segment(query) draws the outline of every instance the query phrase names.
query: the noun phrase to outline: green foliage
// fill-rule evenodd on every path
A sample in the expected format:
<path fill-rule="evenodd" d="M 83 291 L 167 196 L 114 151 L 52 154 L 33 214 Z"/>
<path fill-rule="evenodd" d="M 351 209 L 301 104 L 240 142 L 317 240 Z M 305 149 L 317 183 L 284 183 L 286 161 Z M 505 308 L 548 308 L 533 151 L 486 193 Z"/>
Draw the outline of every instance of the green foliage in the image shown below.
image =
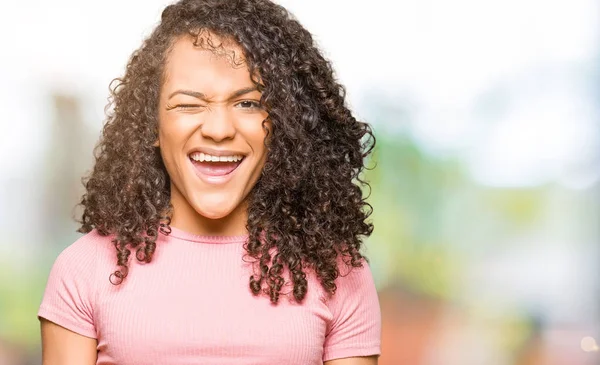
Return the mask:
<path fill-rule="evenodd" d="M 430 157 L 413 141 L 405 135 L 384 134 L 377 136 L 377 145 L 372 158 L 377 167 L 367 172 L 366 177 L 372 187 L 370 201 L 374 208 L 372 219 L 375 225 L 374 233 L 370 240 L 369 253 L 374 256 L 376 281 L 380 287 L 390 282 L 398 282 L 415 290 L 443 298 L 450 299 L 454 282 L 468 264 L 470 257 L 478 252 L 496 248 L 499 242 L 535 225 L 543 214 L 548 193 L 542 189 L 502 189 L 486 187 L 474 184 L 458 159 Z"/>
<path fill-rule="evenodd" d="M 426 155 L 408 138 L 398 135 L 378 135 L 378 142 L 372 159 L 378 166 L 366 174 L 372 186 L 370 201 L 374 208 L 373 220 L 375 227 L 369 250 L 381 267 L 374 269 L 378 283 L 382 285 L 390 281 L 400 281 L 416 290 L 442 297 L 447 295 L 459 257 L 451 257 L 449 250 L 449 233 L 446 226 L 444 213 L 448 210 L 446 198 L 455 195 L 455 191 L 464 185 L 464 175 L 455 161 L 438 161 Z"/>
<path fill-rule="evenodd" d="M 11 341 L 25 346 L 31 348 L 38 346 L 39 342 L 39 323 L 37 317 L 37 313 L 46 281 L 48 272 L 48 268 L 38 265 L 28 264 L 23 267 L 16 267 L 9 265 L 9 262 L 0 262 L 0 338 L 5 338 Z"/>

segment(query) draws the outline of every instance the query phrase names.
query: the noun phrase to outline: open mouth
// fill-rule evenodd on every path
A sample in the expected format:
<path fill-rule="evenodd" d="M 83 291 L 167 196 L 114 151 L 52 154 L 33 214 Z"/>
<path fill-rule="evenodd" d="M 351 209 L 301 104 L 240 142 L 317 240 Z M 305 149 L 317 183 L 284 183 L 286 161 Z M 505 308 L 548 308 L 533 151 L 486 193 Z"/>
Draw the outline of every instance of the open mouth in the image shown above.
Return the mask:
<path fill-rule="evenodd" d="M 236 170 L 245 158 L 246 157 L 241 155 L 231 156 L 215 156 L 207 155 L 202 153 L 198 154 L 195 153 L 188 156 L 190 160 L 198 172 L 206 176 L 212 176 L 216 177 L 229 175 Z"/>

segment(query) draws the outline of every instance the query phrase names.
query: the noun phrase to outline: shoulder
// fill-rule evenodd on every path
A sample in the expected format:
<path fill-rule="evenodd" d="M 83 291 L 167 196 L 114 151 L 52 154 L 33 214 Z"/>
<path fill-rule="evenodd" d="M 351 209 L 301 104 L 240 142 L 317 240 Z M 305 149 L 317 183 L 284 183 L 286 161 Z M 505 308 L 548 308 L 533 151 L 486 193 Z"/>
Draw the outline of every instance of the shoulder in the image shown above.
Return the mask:
<path fill-rule="evenodd" d="M 46 319 L 79 334 L 96 339 L 94 309 L 95 311 L 98 283 L 97 275 L 99 265 L 110 265 L 112 238 L 108 236 L 101 236 L 96 230 L 86 234 L 65 248 L 56 259 L 49 274 L 41 304 L 38 313 L 38 317 Z"/>
<path fill-rule="evenodd" d="M 112 257 L 115 256 L 114 249 L 112 242 L 113 236 L 101 236 L 95 229 L 85 234 L 62 250 L 56 259 L 54 267 L 72 269 L 82 268 L 88 270 L 98 266 L 99 265 L 104 266 L 109 264 L 113 261 Z"/>
<path fill-rule="evenodd" d="M 314 285 L 317 290 L 321 301 L 325 303 L 330 307 L 343 303 L 349 297 L 355 297 L 359 295 L 377 298 L 377 291 L 369 262 L 365 259 L 361 259 L 361 266 L 355 267 L 346 263 L 342 258 L 338 257 L 337 262 L 338 276 L 335 280 L 335 285 L 336 289 L 334 294 L 328 294 L 322 286 L 319 278 L 313 270 L 308 274 L 311 285 Z"/>
<path fill-rule="evenodd" d="M 339 275 L 336 281 L 336 288 L 337 286 L 336 294 L 341 291 L 343 293 L 347 292 L 352 293 L 362 289 L 370 289 L 370 291 L 375 292 L 375 286 L 371 268 L 367 260 L 363 259 L 360 267 L 354 267 L 346 263 L 340 259 L 338 263 Z"/>
<path fill-rule="evenodd" d="M 339 274 L 338 278 L 335 280 L 336 290 L 333 295 L 325 295 L 325 301 L 334 318 L 353 312 L 358 309 L 373 313 L 378 315 L 379 309 L 379 304 L 378 295 L 374 280 L 369 263 L 363 258 L 361 267 L 354 267 L 346 263 L 340 259 L 338 264 Z"/>

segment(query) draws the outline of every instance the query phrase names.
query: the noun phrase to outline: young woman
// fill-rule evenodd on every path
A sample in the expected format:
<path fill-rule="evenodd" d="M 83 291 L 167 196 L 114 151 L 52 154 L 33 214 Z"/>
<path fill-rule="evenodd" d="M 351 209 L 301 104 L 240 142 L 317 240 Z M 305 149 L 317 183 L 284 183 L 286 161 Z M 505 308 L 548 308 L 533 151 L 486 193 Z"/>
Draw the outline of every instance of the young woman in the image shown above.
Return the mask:
<path fill-rule="evenodd" d="M 297 364 L 375 365 L 380 351 L 380 310 L 371 272 L 360 251 L 363 238 L 371 233 L 370 206 L 364 200 L 359 176 L 375 141 L 368 125 L 356 120 L 345 105 L 344 89 L 335 81 L 331 67 L 315 46 L 310 34 L 281 7 L 266 0 L 183 0 L 164 9 L 161 22 L 128 63 L 126 73 L 112 88 L 112 107 L 97 150 L 95 166 L 87 181 L 81 230 L 85 235 L 62 252 L 52 268 L 40 310 L 44 365 L 97 364 Z"/>

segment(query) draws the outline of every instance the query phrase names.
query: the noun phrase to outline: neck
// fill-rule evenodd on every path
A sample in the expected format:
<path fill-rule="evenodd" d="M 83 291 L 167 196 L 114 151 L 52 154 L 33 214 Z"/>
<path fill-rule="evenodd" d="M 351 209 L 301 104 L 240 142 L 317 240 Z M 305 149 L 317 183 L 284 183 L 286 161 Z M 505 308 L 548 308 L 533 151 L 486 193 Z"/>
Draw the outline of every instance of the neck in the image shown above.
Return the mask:
<path fill-rule="evenodd" d="M 246 219 L 242 219 L 236 214 L 234 212 L 226 217 L 218 219 L 211 219 L 201 216 L 197 212 L 192 216 L 184 214 L 180 211 L 174 208 L 171 223 L 172 226 L 178 229 L 195 235 L 218 236 L 231 236 L 244 235 L 248 234 L 246 227 L 245 228 Z"/>

